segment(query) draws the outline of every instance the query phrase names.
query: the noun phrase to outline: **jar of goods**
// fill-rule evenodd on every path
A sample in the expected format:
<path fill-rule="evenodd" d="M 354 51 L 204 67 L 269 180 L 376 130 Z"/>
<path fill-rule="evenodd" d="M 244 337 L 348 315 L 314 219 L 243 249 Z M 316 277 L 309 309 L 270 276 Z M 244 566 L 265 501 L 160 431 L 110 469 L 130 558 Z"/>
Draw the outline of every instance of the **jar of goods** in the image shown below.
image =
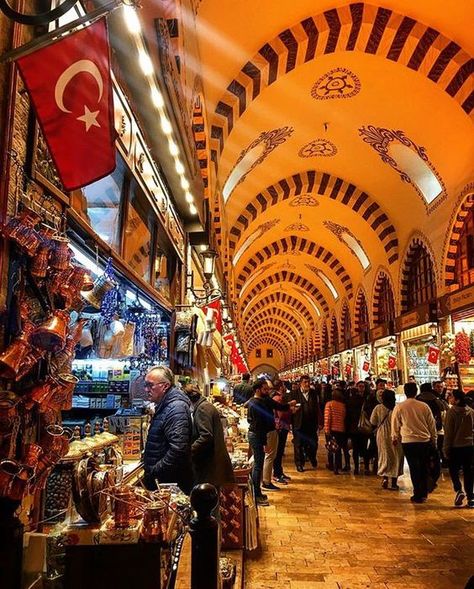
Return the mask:
<path fill-rule="evenodd" d="M 46 485 L 45 512 L 45 518 L 54 521 L 63 521 L 66 516 L 66 512 L 69 506 L 72 493 L 73 469 L 73 463 L 68 464 L 58 464 L 48 477 Z"/>

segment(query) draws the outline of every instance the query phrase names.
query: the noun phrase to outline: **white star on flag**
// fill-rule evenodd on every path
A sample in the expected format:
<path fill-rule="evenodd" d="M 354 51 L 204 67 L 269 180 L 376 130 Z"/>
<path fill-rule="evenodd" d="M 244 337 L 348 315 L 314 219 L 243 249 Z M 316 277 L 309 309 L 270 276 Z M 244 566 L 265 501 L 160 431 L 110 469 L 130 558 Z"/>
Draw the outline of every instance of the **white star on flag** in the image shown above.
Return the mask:
<path fill-rule="evenodd" d="M 100 111 L 91 112 L 85 104 L 84 106 L 84 115 L 77 117 L 77 120 L 84 122 L 86 128 L 86 132 L 88 132 L 91 126 L 101 127 L 100 126 L 96 119 Z"/>

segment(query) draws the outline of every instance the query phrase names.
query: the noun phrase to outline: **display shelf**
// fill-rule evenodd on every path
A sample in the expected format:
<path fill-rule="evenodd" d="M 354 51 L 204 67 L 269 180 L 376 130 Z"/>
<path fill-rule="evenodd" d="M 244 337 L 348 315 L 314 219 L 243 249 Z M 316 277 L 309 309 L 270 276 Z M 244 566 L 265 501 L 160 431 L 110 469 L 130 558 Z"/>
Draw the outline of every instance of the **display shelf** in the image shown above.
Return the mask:
<path fill-rule="evenodd" d="M 118 395 L 130 395 L 129 391 L 82 391 L 79 393 L 74 393 L 77 395 L 105 395 L 109 394 Z"/>

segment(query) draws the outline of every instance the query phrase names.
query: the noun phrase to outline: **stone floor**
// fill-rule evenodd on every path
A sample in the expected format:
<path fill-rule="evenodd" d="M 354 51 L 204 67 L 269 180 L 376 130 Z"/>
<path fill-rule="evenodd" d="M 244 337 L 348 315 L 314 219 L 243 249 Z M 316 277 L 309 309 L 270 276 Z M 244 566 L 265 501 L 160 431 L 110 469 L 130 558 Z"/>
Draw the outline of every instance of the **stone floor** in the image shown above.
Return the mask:
<path fill-rule="evenodd" d="M 445 473 L 437 489 L 423 506 L 410 504 L 411 487 L 408 474 L 400 478 L 401 491 L 381 490 L 379 477 L 348 474 L 336 476 L 324 468 L 325 458 L 321 453 L 319 467 L 298 474 L 288 460 L 285 471 L 292 477 L 291 483 L 280 491 L 269 493 L 270 507 L 260 508 L 260 548 L 248 556 L 245 569 L 246 589 L 270 589 L 285 587 L 292 589 L 362 589 L 463 589 L 468 578 L 474 574 L 474 510 L 457 509 L 452 506 L 453 498 L 449 476 Z"/>

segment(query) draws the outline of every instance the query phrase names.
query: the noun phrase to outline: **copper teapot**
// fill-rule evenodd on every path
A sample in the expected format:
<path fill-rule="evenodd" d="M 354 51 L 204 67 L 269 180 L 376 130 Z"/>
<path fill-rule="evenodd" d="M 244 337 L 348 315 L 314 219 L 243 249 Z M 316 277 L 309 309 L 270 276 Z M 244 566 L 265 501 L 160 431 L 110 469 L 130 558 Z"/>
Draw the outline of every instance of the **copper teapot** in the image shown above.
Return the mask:
<path fill-rule="evenodd" d="M 18 380 L 22 374 L 26 374 L 25 369 L 25 363 L 28 363 L 28 357 L 32 352 L 32 346 L 30 345 L 29 338 L 34 328 L 32 324 L 26 324 L 23 333 L 12 342 L 0 355 L 0 376 L 4 378 Z"/>
<path fill-rule="evenodd" d="M 36 328 L 31 335 L 30 341 L 35 346 L 43 350 L 55 352 L 60 350 L 65 346 L 69 320 L 69 313 L 62 310 L 55 310 L 49 318 L 41 325 Z"/>

